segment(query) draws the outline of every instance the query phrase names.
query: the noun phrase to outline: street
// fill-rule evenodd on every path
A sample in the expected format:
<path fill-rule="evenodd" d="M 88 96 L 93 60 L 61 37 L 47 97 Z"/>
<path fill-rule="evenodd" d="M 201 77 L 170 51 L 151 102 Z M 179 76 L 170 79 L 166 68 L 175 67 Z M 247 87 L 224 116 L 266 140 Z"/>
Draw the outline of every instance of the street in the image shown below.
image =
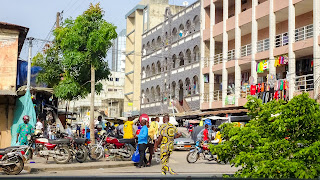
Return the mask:
<path fill-rule="evenodd" d="M 27 176 L 36 177 L 51 176 L 49 177 L 60 176 L 69 176 L 77 177 L 86 176 L 93 177 L 114 176 L 121 177 L 125 176 L 126 177 L 130 176 L 134 177 L 145 176 L 161 176 L 160 170 L 161 168 L 159 163 L 154 162 L 154 166 L 142 168 L 137 168 L 133 165 L 128 167 L 102 168 L 94 169 L 72 170 L 66 169 L 62 171 L 48 171 L 33 173 L 29 174 L 27 171 L 23 171 L 20 175 L 13 177 L 25 177 Z M 226 165 L 222 164 L 218 164 L 212 160 L 212 162 L 201 160 L 193 164 L 187 163 L 186 158 L 188 151 L 174 151 L 169 164 L 179 175 L 184 176 L 193 176 L 191 175 L 200 176 L 217 176 L 221 177 L 222 174 L 231 174 L 235 172 L 237 168 L 231 168 L 229 164 Z M 2 174 L 0 177 L 9 177 Z M 111 162 L 106 161 L 106 164 Z M 58 165 L 62 167 L 65 165 Z M 89 163 L 95 163 L 94 161 Z M 25 165 L 28 166 L 28 163 Z M 101 160 L 105 161 L 105 159 Z"/>

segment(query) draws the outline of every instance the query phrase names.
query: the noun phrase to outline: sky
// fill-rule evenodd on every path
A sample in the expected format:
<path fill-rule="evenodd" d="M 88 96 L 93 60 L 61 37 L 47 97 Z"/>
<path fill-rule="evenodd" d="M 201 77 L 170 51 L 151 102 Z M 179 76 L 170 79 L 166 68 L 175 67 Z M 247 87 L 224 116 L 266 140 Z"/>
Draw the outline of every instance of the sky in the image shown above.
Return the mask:
<path fill-rule="evenodd" d="M 53 40 L 50 31 L 53 27 L 56 20 L 56 13 L 63 11 L 63 19 L 70 17 L 74 18 L 83 13 L 89 6 L 91 2 L 95 4 L 99 2 L 105 13 L 105 19 L 119 28 L 116 29 L 119 32 L 126 27 L 125 15 L 128 12 L 140 2 L 140 0 L 0 0 L 0 21 L 24 26 L 29 28 L 29 32 L 27 36 L 42 39 L 48 39 Z M 44 43 L 40 41 L 34 41 L 32 52 L 33 56 L 42 49 Z M 170 4 L 182 5 L 184 1 L 188 1 L 190 5 L 197 0 L 169 0 Z M 25 42 L 20 57 L 22 59 L 27 60 L 28 52 L 28 47 Z"/>

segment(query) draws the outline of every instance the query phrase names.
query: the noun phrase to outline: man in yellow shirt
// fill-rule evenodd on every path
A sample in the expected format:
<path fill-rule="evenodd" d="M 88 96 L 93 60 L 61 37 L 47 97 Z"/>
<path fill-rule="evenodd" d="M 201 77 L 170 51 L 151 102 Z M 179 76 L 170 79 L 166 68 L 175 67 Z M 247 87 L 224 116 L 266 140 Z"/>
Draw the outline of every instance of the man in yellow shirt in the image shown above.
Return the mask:
<path fill-rule="evenodd" d="M 123 138 L 124 139 L 134 139 L 135 137 L 135 131 L 133 130 L 133 126 L 137 120 L 133 121 L 133 117 L 128 117 L 128 121 L 125 122 L 123 128 L 124 133 Z"/>

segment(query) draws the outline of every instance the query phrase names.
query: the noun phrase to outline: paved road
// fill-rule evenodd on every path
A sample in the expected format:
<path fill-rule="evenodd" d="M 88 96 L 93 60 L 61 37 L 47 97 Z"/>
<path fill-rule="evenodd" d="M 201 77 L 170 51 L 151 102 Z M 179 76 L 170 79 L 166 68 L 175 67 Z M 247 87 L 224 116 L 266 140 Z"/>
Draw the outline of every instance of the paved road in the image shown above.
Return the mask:
<path fill-rule="evenodd" d="M 97 177 L 108 176 L 137 176 L 141 175 L 146 176 L 156 176 L 161 174 L 160 171 L 161 167 L 160 164 L 153 163 L 154 165 L 150 167 L 141 168 L 137 168 L 133 166 L 129 167 L 107 168 L 94 169 L 86 170 L 69 170 L 67 169 L 63 171 L 54 171 L 40 172 L 33 174 L 28 174 L 27 172 L 23 172 L 20 176 L 34 176 L 32 177 L 41 176 L 93 176 Z M 204 175 L 211 176 L 225 174 L 230 174 L 234 173 L 237 169 L 235 168 L 231 168 L 230 165 L 218 164 L 214 161 L 210 162 L 209 161 L 201 160 L 193 164 L 187 163 L 186 158 L 188 151 L 175 151 L 170 159 L 170 165 L 178 174 L 183 175 Z"/>

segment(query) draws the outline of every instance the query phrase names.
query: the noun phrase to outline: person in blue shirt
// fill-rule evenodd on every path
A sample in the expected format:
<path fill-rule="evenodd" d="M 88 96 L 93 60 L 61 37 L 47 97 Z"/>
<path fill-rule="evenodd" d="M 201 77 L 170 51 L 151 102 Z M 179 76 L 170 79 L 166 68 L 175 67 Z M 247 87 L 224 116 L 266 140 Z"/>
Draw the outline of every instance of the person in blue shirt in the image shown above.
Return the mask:
<path fill-rule="evenodd" d="M 147 160 L 145 156 L 145 152 L 147 148 L 148 140 L 148 128 L 146 124 L 146 119 L 141 119 L 141 123 L 140 121 L 142 127 L 138 136 L 138 141 L 140 160 L 138 165 L 137 168 L 141 168 L 141 166 L 143 165 L 143 161 L 145 166 L 147 164 Z"/>

